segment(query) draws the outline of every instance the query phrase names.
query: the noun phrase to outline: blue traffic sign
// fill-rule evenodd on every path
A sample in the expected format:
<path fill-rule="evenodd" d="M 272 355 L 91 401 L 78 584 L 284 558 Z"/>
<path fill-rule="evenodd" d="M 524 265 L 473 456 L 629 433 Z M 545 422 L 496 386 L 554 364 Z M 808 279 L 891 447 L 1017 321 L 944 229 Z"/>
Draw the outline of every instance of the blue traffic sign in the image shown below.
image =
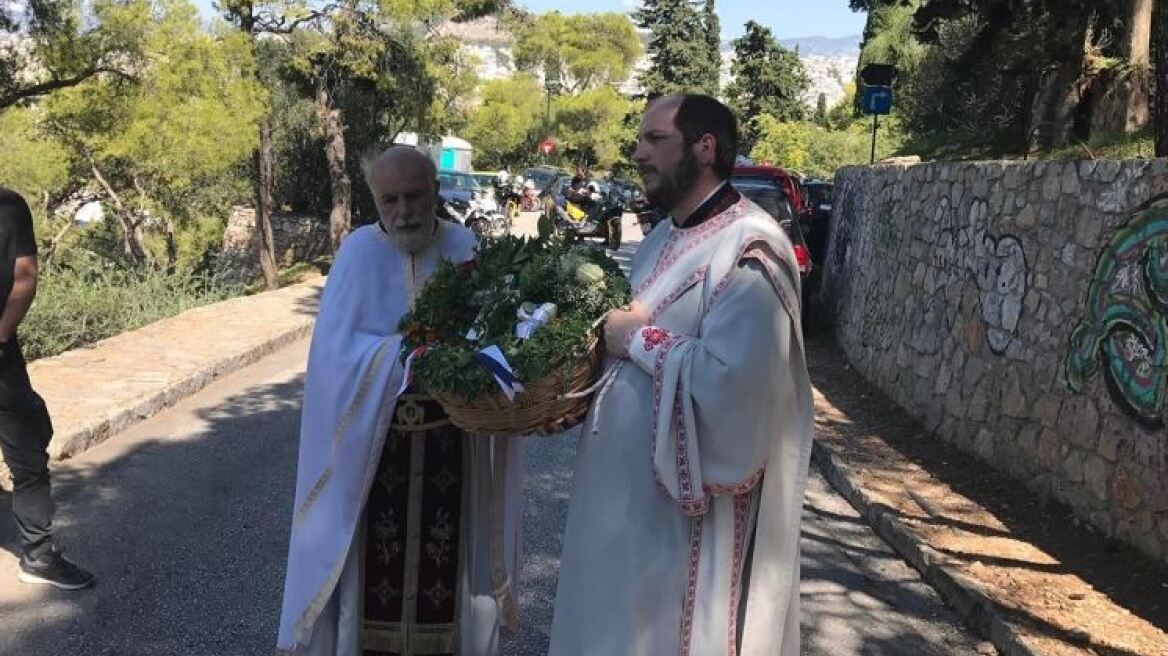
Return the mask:
<path fill-rule="evenodd" d="M 892 88 L 887 86 L 880 86 L 868 85 L 864 87 L 861 102 L 862 111 L 866 114 L 873 115 L 888 115 L 891 111 L 893 100 Z"/>

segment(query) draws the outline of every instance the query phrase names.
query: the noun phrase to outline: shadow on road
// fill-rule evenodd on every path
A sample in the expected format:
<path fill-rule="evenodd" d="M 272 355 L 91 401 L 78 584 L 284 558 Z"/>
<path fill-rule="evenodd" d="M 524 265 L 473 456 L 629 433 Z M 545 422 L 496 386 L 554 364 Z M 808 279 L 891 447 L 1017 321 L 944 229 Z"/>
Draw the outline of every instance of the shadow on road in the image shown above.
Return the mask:
<path fill-rule="evenodd" d="M 93 590 L 69 593 L 40 587 L 14 586 L 17 600 L 0 603 L 0 653 L 27 656 L 75 654 L 220 656 L 272 653 L 280 603 L 296 467 L 297 433 L 302 377 L 287 382 L 249 387 L 220 405 L 193 413 L 202 426 L 177 438 L 167 434 L 140 434 L 165 425 L 152 420 L 129 430 L 139 434 L 127 445 L 108 443 L 98 450 L 117 449 L 117 456 L 95 465 L 86 457 L 53 465 L 57 533 L 67 552 L 98 575 L 98 586 Z M 8 551 L 18 549 L 7 518 L 2 542 Z"/>
<path fill-rule="evenodd" d="M 1066 506 L 1027 488 L 1022 482 L 983 463 L 936 436 L 856 373 L 848 368 L 842 350 L 829 334 L 807 340 L 809 370 L 815 386 L 847 419 L 834 424 L 833 429 L 850 439 L 862 440 L 867 435 L 876 435 L 898 453 L 902 463 L 888 466 L 887 477 L 894 479 L 918 467 L 993 514 L 1006 528 L 980 525 L 957 519 L 959 502 L 938 501 L 932 510 L 911 517 L 912 521 L 934 524 L 992 538 L 1012 536 L 1035 545 L 1051 558 L 1051 563 L 995 557 L 987 554 L 953 553 L 966 561 L 1015 568 L 1021 571 L 1074 574 L 1135 615 L 1162 629 L 1168 627 L 1168 604 L 1163 603 L 1163 590 L 1168 587 L 1168 570 L 1132 548 L 1080 527 L 1080 522 Z M 1020 610 L 998 609 L 1015 617 L 1038 632 L 1067 642 L 1066 630 Z M 906 514 L 894 508 L 883 508 L 903 518 Z"/>

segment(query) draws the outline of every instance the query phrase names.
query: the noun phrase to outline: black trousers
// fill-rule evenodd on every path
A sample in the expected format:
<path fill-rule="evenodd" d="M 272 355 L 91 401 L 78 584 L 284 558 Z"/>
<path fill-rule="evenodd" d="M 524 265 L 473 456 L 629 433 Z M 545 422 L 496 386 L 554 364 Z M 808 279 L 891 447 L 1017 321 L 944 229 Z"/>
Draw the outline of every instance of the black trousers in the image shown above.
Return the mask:
<path fill-rule="evenodd" d="M 15 338 L 9 342 L 0 359 L 0 451 L 12 475 L 13 483 L 12 509 L 25 555 L 34 558 L 51 545 L 54 508 L 51 493 L 47 449 L 54 430 L 44 401 L 32 388 L 19 344 Z"/>

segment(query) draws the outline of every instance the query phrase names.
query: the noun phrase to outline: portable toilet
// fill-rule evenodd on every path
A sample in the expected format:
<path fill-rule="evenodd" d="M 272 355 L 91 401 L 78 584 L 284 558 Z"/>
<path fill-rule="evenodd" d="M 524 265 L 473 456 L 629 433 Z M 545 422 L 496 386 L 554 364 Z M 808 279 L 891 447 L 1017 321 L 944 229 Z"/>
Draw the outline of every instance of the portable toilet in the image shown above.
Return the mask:
<path fill-rule="evenodd" d="M 471 172 L 472 147 L 470 143 L 458 137 L 449 136 L 442 138 L 439 162 L 439 169 L 464 172 Z"/>

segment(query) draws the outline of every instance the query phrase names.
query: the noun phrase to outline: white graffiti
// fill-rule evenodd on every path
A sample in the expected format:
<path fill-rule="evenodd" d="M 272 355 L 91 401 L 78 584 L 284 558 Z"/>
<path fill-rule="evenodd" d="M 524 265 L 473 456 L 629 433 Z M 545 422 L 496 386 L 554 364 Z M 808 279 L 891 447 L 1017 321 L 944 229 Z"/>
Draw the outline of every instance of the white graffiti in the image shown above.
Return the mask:
<path fill-rule="evenodd" d="M 1028 286 L 1028 269 L 1022 243 L 1012 236 L 997 237 L 989 233 L 987 226 L 988 204 L 980 199 L 973 201 L 969 209 L 968 221 L 960 229 L 953 229 L 955 211 L 948 198 L 941 198 L 934 217 L 935 243 L 938 248 L 934 263 L 939 269 L 965 273 L 974 277 L 979 291 L 981 319 L 985 322 L 987 343 L 995 354 L 1005 354 L 1017 331 Z"/>

